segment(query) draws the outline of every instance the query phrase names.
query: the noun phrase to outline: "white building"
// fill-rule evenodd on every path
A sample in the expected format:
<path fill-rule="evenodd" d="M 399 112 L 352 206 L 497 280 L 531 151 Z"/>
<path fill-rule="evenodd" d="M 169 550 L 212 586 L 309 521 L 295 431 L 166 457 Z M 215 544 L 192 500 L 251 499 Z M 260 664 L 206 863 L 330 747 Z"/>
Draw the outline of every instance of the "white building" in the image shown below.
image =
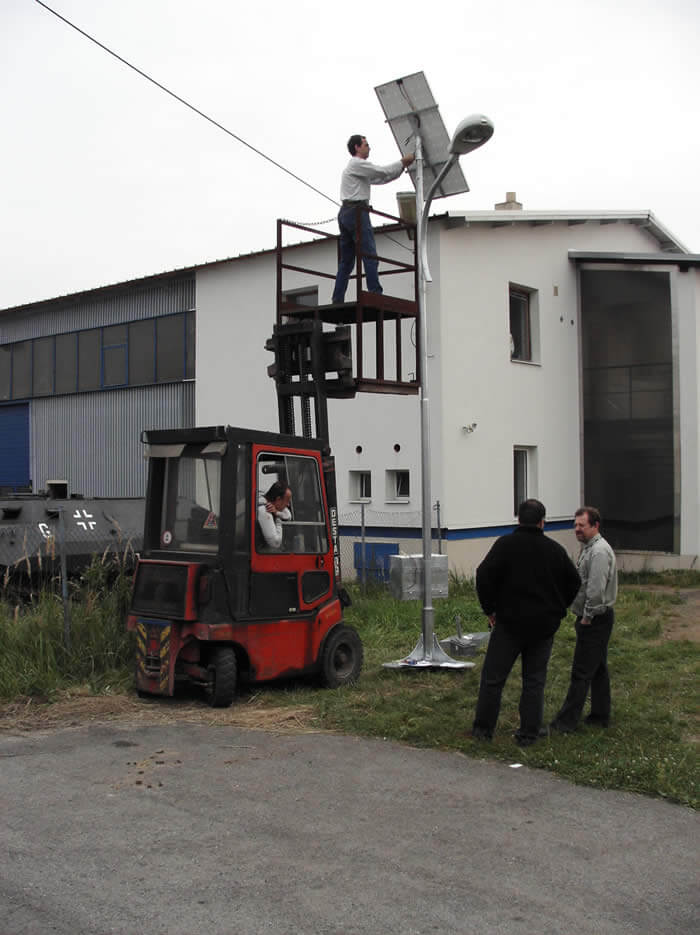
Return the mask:
<path fill-rule="evenodd" d="M 504 210 L 446 213 L 429 221 L 429 257 L 433 278 L 428 297 L 433 502 L 439 501 L 443 543 L 452 569 L 469 574 L 495 537 L 513 526 L 515 504 L 527 495 L 541 499 L 547 507 L 548 531 L 575 551 L 570 529 L 574 510 L 586 501 L 602 508 L 605 535 L 619 548 L 623 566 L 670 567 L 692 565 L 700 552 L 699 361 L 700 256 L 689 253 L 649 212 L 546 212 L 519 210 L 512 199 Z M 191 422 L 191 311 L 196 315 L 196 374 L 194 413 L 197 424 L 234 424 L 277 430 L 276 390 L 265 369 L 272 359 L 263 347 L 273 328 L 277 296 L 277 254 L 272 250 L 0 312 L 0 442 L 8 442 L 13 431 L 2 413 L 27 407 L 29 477 L 37 490 L 46 478 L 75 475 L 70 444 L 53 459 L 42 439 L 50 422 L 59 437 L 70 407 L 71 431 L 80 434 L 81 478 L 86 478 L 85 458 L 99 482 L 82 493 L 100 495 L 132 494 L 143 479 L 138 440 L 140 428 Z M 420 551 L 420 452 L 418 396 L 364 394 L 330 403 L 331 445 L 336 456 L 341 530 L 357 534 L 362 503 L 371 540 L 405 551 Z M 46 382 L 32 395 L 33 378 L 17 383 L 3 360 L 36 356 L 35 343 L 69 331 L 89 328 L 100 333 L 103 378 L 116 346 L 119 381 L 75 390 L 64 399 Z M 146 316 L 183 314 L 183 366 L 170 371 L 171 379 L 131 382 L 129 362 L 137 351 L 129 329 Z M 326 240 L 288 248 L 294 267 L 324 271 L 325 277 L 285 269 L 280 285 L 284 294 L 311 293 L 320 306 L 329 303 L 336 261 L 335 240 Z M 80 412 L 107 417 L 131 484 L 128 490 L 99 466 L 104 450 L 91 448 L 89 425 L 80 426 Z M 406 262 L 412 248 L 404 233 L 389 230 L 378 235 L 378 254 Z M 385 294 L 413 298 L 413 275 L 383 275 Z M 416 368 L 415 336 L 409 327 L 401 337 L 403 373 Z M 365 325 L 363 360 L 366 374 L 371 368 L 375 329 Z M 171 295 L 179 282 L 182 308 L 164 307 L 156 299 L 160 289 Z M 168 392 L 166 409 L 154 405 L 154 394 Z M 77 320 L 77 307 L 92 309 L 92 318 Z M 146 314 L 142 295 L 153 296 Z M 152 354 L 160 353 L 157 332 Z"/>

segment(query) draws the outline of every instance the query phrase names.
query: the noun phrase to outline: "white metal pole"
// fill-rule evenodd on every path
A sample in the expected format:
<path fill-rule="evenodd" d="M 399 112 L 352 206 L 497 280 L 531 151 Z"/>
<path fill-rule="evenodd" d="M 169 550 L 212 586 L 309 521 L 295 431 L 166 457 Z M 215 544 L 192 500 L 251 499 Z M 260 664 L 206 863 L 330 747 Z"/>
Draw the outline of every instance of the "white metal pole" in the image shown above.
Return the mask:
<path fill-rule="evenodd" d="M 430 412 L 428 356 L 427 287 L 424 257 L 424 245 L 427 232 L 427 221 L 424 217 L 423 163 L 422 140 L 419 133 L 416 137 L 416 183 L 417 259 L 419 271 L 418 312 L 420 327 L 420 413 L 421 459 L 423 578 L 422 632 L 424 656 L 426 660 L 431 660 L 433 655 L 434 629 L 434 610 L 432 603 L 431 467 L 430 456 Z"/>

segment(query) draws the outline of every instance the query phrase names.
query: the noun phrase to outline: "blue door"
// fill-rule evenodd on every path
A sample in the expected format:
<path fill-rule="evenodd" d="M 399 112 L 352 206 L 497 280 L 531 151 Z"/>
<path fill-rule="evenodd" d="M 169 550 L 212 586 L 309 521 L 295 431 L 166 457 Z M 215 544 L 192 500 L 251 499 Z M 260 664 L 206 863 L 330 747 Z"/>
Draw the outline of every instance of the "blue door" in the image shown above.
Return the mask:
<path fill-rule="evenodd" d="M 29 464 L 29 404 L 0 406 L 0 488 L 23 490 L 30 488 Z"/>

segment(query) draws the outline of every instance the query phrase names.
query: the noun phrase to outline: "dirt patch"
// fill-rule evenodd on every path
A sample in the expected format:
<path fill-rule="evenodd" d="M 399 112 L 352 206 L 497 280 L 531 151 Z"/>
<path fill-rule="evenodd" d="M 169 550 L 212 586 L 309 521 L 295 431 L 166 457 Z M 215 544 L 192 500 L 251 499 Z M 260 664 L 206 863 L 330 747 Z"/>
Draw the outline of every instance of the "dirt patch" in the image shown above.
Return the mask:
<path fill-rule="evenodd" d="M 672 595 L 676 595 L 681 598 L 681 603 L 669 606 L 666 618 L 663 625 L 662 640 L 689 640 L 695 642 L 700 642 L 700 588 L 676 589 L 667 586 L 651 585 L 634 585 L 635 589 Z"/>
<path fill-rule="evenodd" d="M 244 699 L 228 708 L 214 709 L 205 704 L 166 698 L 142 699 L 129 695 L 94 696 L 67 693 L 51 703 L 43 699 L 28 698 L 0 705 L 0 731 L 25 732 L 82 726 L 91 722 L 127 721 L 149 724 L 176 723 L 193 723 L 211 726 L 230 726 L 284 733 L 315 732 L 320 730 L 315 724 L 312 707 L 308 706 L 282 707 L 263 706 Z"/>

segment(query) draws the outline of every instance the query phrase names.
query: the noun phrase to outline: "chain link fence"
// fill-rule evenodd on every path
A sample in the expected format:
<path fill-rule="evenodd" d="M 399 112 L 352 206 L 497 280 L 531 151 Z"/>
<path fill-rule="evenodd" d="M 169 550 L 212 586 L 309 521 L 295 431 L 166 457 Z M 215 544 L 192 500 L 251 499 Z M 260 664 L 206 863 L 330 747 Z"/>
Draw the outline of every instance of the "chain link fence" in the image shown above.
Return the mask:
<path fill-rule="evenodd" d="M 389 580 L 390 555 L 395 554 L 422 554 L 422 511 L 384 511 L 376 510 L 363 503 L 356 510 L 342 512 L 339 517 L 340 533 L 340 553 L 342 577 L 346 581 L 357 580 L 364 588 L 369 584 L 386 584 Z M 437 500 L 432 513 L 432 552 L 442 554 L 440 504 Z"/>

